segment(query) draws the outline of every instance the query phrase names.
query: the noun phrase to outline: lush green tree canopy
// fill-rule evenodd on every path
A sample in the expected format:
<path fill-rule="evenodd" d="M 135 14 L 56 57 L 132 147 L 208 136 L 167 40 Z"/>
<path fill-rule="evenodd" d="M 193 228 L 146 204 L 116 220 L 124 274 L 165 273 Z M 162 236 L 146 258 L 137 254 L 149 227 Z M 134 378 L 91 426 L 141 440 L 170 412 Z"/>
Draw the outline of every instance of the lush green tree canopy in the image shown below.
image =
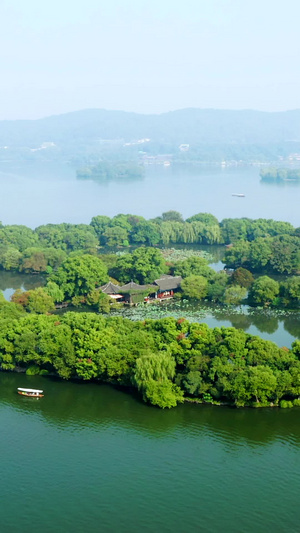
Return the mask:
<path fill-rule="evenodd" d="M 107 269 L 103 262 L 97 257 L 89 255 L 84 255 L 67 258 L 58 269 L 58 270 L 51 275 L 50 280 L 56 283 L 63 292 L 66 298 L 71 298 L 75 296 L 85 295 L 108 281 Z"/>
<path fill-rule="evenodd" d="M 128 254 L 118 257 L 115 268 L 113 270 L 113 276 L 121 282 L 125 283 L 131 280 L 137 283 L 143 284 L 152 283 L 154 280 L 159 278 L 161 274 L 167 271 L 166 263 L 160 251 L 155 248 L 150 248 L 142 247 L 135 250 L 132 254 Z"/>
<path fill-rule="evenodd" d="M 199 276 L 203 276 L 208 279 L 213 279 L 215 273 L 213 269 L 209 267 L 208 263 L 205 259 L 196 256 L 192 256 L 187 259 L 180 261 L 176 262 L 174 269 L 174 275 L 178 276 L 182 276 L 184 278 L 193 275 Z"/>
<path fill-rule="evenodd" d="M 200 300 L 205 298 L 207 296 L 208 288 L 208 283 L 207 279 L 203 276 L 199 275 L 190 275 L 183 280 L 181 286 L 183 292 L 185 296 L 192 299 L 196 299 Z"/>
<path fill-rule="evenodd" d="M 230 281 L 232 285 L 238 285 L 247 289 L 249 289 L 253 283 L 254 282 L 254 278 L 251 272 L 246 269 L 242 267 L 239 267 L 232 273 Z"/>
<path fill-rule="evenodd" d="M 206 324 L 190 323 L 183 319 L 176 320 L 172 318 L 135 322 L 118 317 L 105 317 L 90 313 L 68 313 L 59 316 L 42 314 L 46 309 L 36 309 L 40 314 L 22 312 L 19 307 L 0 298 L 0 366 L 2 370 L 34 367 L 36 372 L 52 372 L 64 379 L 77 378 L 85 380 L 97 379 L 103 382 L 137 388 L 141 393 L 145 401 L 162 408 L 171 408 L 186 397 L 203 402 L 228 402 L 237 406 L 250 405 L 258 406 L 279 405 L 282 400 L 297 402 L 300 391 L 300 343 L 296 340 L 291 350 L 278 348 L 275 344 L 233 328 L 224 327 L 211 329 Z M 35 306 L 45 305 L 42 289 L 35 294 Z M 23 294 L 23 301 L 34 303 L 29 292 Z M 6 317 L 8 307 L 12 312 Z"/>
<path fill-rule="evenodd" d="M 232 305 L 239 305 L 243 302 L 242 301 L 246 299 L 247 294 L 247 290 L 246 288 L 239 285 L 232 285 L 228 287 L 227 287 L 225 291 L 223 300 L 225 304 Z"/>
<path fill-rule="evenodd" d="M 256 305 L 260 305 L 265 306 L 269 305 L 279 294 L 279 283 L 267 276 L 261 276 L 254 282 L 250 290 L 249 295 L 249 300 Z"/>

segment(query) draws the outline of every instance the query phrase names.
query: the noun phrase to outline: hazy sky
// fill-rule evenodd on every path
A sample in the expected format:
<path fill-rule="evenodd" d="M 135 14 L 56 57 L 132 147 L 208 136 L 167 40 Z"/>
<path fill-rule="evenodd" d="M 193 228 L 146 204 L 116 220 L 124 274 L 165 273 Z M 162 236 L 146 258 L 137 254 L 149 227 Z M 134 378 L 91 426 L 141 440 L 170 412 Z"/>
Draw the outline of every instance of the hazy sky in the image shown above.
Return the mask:
<path fill-rule="evenodd" d="M 0 54 L 1 60 L 0 119 L 35 118 L 86 108 L 101 108 L 150 113 L 155 113 L 187 107 L 240 109 L 245 108 L 273 111 L 300 108 L 300 74 L 299 63 L 300 41 L 300 0 L 106 0 L 0 0 Z"/>

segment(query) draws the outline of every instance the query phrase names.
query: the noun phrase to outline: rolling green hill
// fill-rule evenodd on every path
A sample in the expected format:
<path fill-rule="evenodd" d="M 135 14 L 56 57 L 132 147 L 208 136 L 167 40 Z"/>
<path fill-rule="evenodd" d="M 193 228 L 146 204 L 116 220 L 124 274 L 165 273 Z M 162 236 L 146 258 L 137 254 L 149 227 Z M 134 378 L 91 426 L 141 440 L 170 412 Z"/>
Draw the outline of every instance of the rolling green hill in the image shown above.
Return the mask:
<path fill-rule="evenodd" d="M 7 146 L 9 150 L 37 150 L 43 143 L 52 142 L 61 154 L 96 153 L 109 139 L 110 145 L 121 146 L 126 142 L 132 142 L 146 138 L 151 139 L 152 152 L 161 153 L 173 150 L 183 143 L 190 144 L 191 148 L 200 147 L 200 154 L 217 152 L 219 158 L 232 156 L 238 158 L 239 154 L 250 153 L 255 158 L 260 152 L 265 153 L 268 160 L 300 149 L 300 110 L 271 113 L 247 110 L 236 111 L 230 110 L 196 109 L 186 109 L 155 115 L 146 115 L 116 111 L 109 111 L 98 109 L 90 109 L 34 120 L 0 121 L 0 147 Z"/>

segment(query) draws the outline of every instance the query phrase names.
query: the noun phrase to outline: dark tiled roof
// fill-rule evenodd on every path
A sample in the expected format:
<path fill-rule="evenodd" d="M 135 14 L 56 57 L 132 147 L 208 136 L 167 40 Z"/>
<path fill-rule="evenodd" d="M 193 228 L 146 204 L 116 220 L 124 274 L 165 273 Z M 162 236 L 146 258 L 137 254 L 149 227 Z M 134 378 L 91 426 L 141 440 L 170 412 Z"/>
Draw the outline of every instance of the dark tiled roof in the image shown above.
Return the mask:
<path fill-rule="evenodd" d="M 125 293 L 129 291 L 142 291 L 147 290 L 153 288 L 154 290 L 156 289 L 155 285 L 140 285 L 132 281 L 120 287 L 119 288 L 119 292 Z"/>
<path fill-rule="evenodd" d="M 164 291 L 172 290 L 176 289 L 180 287 L 182 281 L 182 277 L 180 276 L 172 276 L 164 275 L 159 279 L 155 280 L 155 284 L 159 286 L 159 290 Z"/>
<path fill-rule="evenodd" d="M 132 281 L 122 286 L 118 286 L 110 282 L 100 287 L 101 291 L 107 294 L 118 294 L 122 293 L 143 291 L 153 289 L 153 292 L 157 292 L 157 290 L 164 291 L 173 290 L 179 288 L 182 281 L 181 276 L 176 276 L 162 275 L 159 279 L 155 280 L 154 284 L 141 285 L 136 283 Z"/>
<path fill-rule="evenodd" d="M 112 282 L 108 282 L 108 283 L 100 287 L 100 290 L 105 293 L 108 294 L 119 294 L 120 288 L 120 286 L 116 285 L 115 286 Z"/>

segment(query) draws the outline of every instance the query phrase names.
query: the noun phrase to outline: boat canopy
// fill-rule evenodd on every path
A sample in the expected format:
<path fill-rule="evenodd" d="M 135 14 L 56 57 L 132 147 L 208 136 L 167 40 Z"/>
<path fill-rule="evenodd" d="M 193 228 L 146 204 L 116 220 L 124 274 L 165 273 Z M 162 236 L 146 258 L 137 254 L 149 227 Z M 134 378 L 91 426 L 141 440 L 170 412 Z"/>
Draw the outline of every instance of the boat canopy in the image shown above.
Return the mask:
<path fill-rule="evenodd" d="M 33 393 L 39 393 L 39 394 L 43 393 L 43 390 L 32 389 L 26 388 L 18 388 L 19 391 Z"/>

